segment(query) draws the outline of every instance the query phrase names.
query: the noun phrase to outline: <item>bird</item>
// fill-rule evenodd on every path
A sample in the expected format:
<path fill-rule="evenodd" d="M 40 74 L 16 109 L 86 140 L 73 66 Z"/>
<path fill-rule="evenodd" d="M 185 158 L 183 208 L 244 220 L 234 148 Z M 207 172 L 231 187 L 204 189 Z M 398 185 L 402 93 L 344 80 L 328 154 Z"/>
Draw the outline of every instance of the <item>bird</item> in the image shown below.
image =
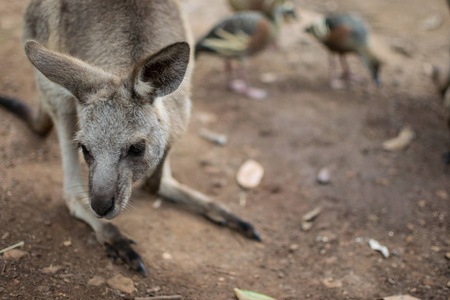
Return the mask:
<path fill-rule="evenodd" d="M 278 1 L 270 16 L 264 14 L 256 11 L 246 11 L 238 12 L 220 21 L 206 34 L 198 40 L 195 46 L 195 57 L 197 58 L 200 53 L 207 53 L 221 57 L 225 59 L 225 71 L 228 83 L 228 88 L 237 93 L 243 94 L 250 98 L 258 99 L 262 99 L 267 96 L 267 92 L 261 89 L 254 88 L 249 85 L 246 74 L 245 69 L 243 65 L 249 57 L 259 53 L 275 41 L 279 33 L 280 21 L 283 9 L 282 4 L 286 1 Z M 238 79 L 233 79 L 233 75 L 232 60 L 237 60 L 239 64 L 238 75 Z"/>
<path fill-rule="evenodd" d="M 343 71 L 341 78 L 347 81 L 353 78 L 346 57 L 347 53 L 354 53 L 360 56 L 361 59 L 369 70 L 374 83 L 378 86 L 381 84 L 379 77 L 381 62 L 372 50 L 368 42 L 369 31 L 366 25 L 360 18 L 350 14 L 342 13 L 344 14 L 335 14 L 323 17 L 306 28 L 305 31 L 311 34 L 320 42 L 328 48 L 331 52 L 339 55 L 341 64 Z M 330 84 L 336 88 L 340 88 L 340 81 L 333 78 L 334 66 L 334 59 L 330 55 Z"/>
<path fill-rule="evenodd" d="M 445 67 L 433 65 L 432 68 L 431 78 L 434 84 L 441 96 L 444 108 L 448 113 L 450 110 L 450 67 L 447 62 L 447 64 Z M 450 165 L 450 151 L 443 154 L 443 158 L 446 165 Z M 447 126 L 450 131 L 450 117 L 447 112 Z"/>
<path fill-rule="evenodd" d="M 229 5 L 235 12 L 242 11 L 249 11 L 247 10 L 255 11 L 259 11 L 263 13 L 267 16 L 270 17 L 274 11 L 275 8 L 279 5 L 281 5 L 281 12 L 286 22 L 292 19 L 297 20 L 298 18 L 295 8 L 292 2 L 288 0 L 228 0 Z"/>

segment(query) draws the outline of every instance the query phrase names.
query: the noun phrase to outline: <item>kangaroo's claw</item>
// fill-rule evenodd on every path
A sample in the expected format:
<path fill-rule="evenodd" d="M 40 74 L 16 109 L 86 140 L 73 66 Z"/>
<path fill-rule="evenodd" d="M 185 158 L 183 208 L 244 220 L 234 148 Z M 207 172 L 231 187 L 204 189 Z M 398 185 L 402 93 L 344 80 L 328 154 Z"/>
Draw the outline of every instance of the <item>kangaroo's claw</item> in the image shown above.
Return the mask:
<path fill-rule="evenodd" d="M 142 262 L 141 261 L 138 265 L 136 270 L 140 273 L 145 276 L 147 276 L 147 273 L 145 268 Z"/>
<path fill-rule="evenodd" d="M 105 243 L 106 250 L 108 255 L 116 259 L 120 257 L 123 261 L 133 269 L 146 276 L 147 274 L 146 270 L 143 263 L 142 259 L 138 253 L 130 246 L 136 243 L 132 240 L 124 238 L 121 238 L 116 241 L 114 241 L 110 244 L 111 243 Z"/>
<path fill-rule="evenodd" d="M 237 224 L 238 227 L 237 230 L 247 237 L 251 239 L 255 240 L 259 242 L 262 242 L 262 240 L 260 236 L 256 230 L 255 230 L 253 225 L 251 223 L 243 221 L 239 221 Z"/>

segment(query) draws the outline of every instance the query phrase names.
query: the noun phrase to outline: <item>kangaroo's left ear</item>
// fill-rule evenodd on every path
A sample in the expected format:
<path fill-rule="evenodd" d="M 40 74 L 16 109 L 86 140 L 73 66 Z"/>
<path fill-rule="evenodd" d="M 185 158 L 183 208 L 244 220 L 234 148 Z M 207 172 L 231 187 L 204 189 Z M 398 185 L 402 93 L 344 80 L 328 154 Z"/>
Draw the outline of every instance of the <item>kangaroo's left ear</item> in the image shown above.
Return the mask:
<path fill-rule="evenodd" d="M 189 62 L 190 54 L 190 47 L 188 43 L 184 42 L 179 42 L 168 46 L 156 53 L 144 59 L 135 66 L 131 75 L 133 84 L 134 94 L 137 98 L 148 100 L 152 103 L 158 97 L 162 97 L 172 93 L 178 88 L 183 80 Z"/>
<path fill-rule="evenodd" d="M 98 90 L 105 87 L 109 83 L 113 81 L 113 75 L 109 73 L 105 72 L 78 59 L 67 55 L 50 50 L 34 41 L 28 41 L 25 45 L 25 51 L 32 64 L 45 76 L 51 81 L 63 87 L 76 97 L 81 104 L 87 103 L 90 95 L 94 93 Z"/>

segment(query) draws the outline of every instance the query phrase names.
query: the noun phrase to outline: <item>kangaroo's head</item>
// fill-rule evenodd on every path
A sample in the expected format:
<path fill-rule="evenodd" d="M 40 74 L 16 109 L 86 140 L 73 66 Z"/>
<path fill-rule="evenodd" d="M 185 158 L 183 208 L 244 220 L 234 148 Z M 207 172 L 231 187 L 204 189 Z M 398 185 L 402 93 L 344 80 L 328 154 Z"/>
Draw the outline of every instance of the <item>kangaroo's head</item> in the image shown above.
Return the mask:
<path fill-rule="evenodd" d="M 113 218 L 125 207 L 131 194 L 132 183 L 155 170 L 165 155 L 169 134 L 168 116 L 163 104 L 164 99 L 156 100 L 172 93 L 178 88 L 183 80 L 189 60 L 190 52 L 189 46 L 186 42 L 175 43 L 144 59 L 133 67 L 127 75 L 120 77 L 92 66 L 78 59 L 48 49 L 35 42 L 26 42 L 25 49 L 30 60 L 37 69 L 50 80 L 60 85 L 76 98 L 79 120 L 79 130 L 75 137 L 75 141 L 81 149 L 85 160 L 89 168 L 89 192 L 91 208 L 98 217 Z"/>

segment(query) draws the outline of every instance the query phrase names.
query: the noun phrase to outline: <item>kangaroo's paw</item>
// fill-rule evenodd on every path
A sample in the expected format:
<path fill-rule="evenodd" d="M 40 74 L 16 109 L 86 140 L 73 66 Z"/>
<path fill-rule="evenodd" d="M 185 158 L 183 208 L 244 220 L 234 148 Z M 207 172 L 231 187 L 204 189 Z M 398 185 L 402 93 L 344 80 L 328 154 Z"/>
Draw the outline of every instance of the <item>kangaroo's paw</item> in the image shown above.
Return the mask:
<path fill-rule="evenodd" d="M 216 202 L 207 196 L 185 185 L 181 184 L 172 177 L 169 160 L 167 159 L 163 166 L 163 170 L 157 194 L 166 200 L 186 205 L 186 206 L 190 207 L 203 216 L 214 223 L 231 228 L 239 232 L 249 238 L 257 241 L 261 241 L 261 237 L 256 231 L 251 223 L 244 221 L 239 217 L 234 214 L 225 206 L 218 202 Z"/>
<path fill-rule="evenodd" d="M 104 243 L 107 254 L 115 259 L 120 258 L 133 269 L 146 276 L 147 274 L 146 270 L 143 263 L 142 259 L 138 253 L 130 246 L 135 243 L 134 241 L 126 238 L 121 237 L 121 238 L 115 241 L 109 242 Z"/>
<path fill-rule="evenodd" d="M 98 242 L 105 247 L 107 254 L 115 259 L 120 258 L 133 269 L 136 270 L 146 276 L 146 271 L 141 258 L 130 245 L 135 244 L 135 242 L 123 236 L 118 227 L 109 221 L 95 217 L 87 208 L 89 204 L 88 196 L 84 195 L 85 196 L 72 197 L 68 196 L 66 201 L 70 210 L 72 215 L 90 225 L 95 232 Z"/>

